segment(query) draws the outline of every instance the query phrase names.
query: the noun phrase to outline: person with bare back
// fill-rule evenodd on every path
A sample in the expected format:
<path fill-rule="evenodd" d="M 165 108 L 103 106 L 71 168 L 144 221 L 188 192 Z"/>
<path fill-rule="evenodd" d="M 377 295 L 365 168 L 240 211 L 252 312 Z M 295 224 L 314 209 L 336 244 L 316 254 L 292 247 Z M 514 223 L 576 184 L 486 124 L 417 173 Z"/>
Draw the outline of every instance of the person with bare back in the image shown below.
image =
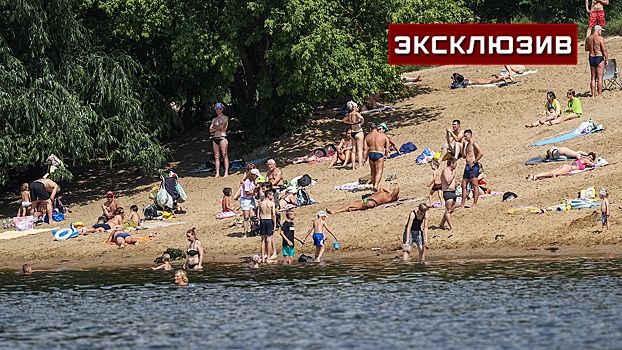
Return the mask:
<path fill-rule="evenodd" d="M 466 163 L 462 181 L 462 200 L 458 208 L 464 208 L 467 197 L 467 184 L 470 182 L 472 186 L 474 194 L 473 195 L 474 199 L 472 208 L 477 207 L 477 203 L 479 196 L 479 191 L 478 178 L 480 170 L 479 160 L 483 157 L 483 152 L 478 142 L 473 140 L 472 135 L 472 131 L 469 129 L 464 131 L 462 153 L 466 161 Z"/>
<path fill-rule="evenodd" d="M 461 142 L 464 135 L 464 131 L 461 126 L 460 120 L 455 119 L 452 123 L 451 128 L 446 128 L 446 143 L 443 145 L 439 161 L 443 161 L 449 152 L 453 157 L 458 158 L 461 152 Z"/>
<path fill-rule="evenodd" d="M 213 147 L 215 162 L 215 177 L 220 177 L 220 159 L 222 155 L 224 166 L 224 177 L 228 176 L 229 165 L 228 150 L 228 141 L 226 135 L 228 124 L 228 117 L 223 114 L 224 107 L 223 107 L 222 103 L 216 103 L 215 108 L 217 116 L 212 121 L 210 128 L 210 132 L 213 133 L 213 137 L 211 138 Z"/>
<path fill-rule="evenodd" d="M 455 179 L 456 173 L 457 159 L 451 156 L 447 161 L 447 167 L 442 171 L 441 178 L 441 184 L 443 192 L 443 197 L 445 201 L 445 212 L 441 221 L 440 225 L 439 225 L 441 229 L 445 229 L 445 223 L 447 223 L 450 231 L 454 228 L 451 222 L 451 215 L 454 211 L 455 206 L 457 197 L 455 191 L 456 193 L 456 184 Z"/>
<path fill-rule="evenodd" d="M 338 209 L 332 210 L 327 209 L 326 211 L 330 214 L 334 214 L 342 212 L 347 212 L 371 209 L 380 205 L 396 201 L 399 197 L 399 187 L 395 187 L 392 192 L 381 186 L 378 191 L 370 195 L 363 196 L 363 199 L 356 200 Z"/>
<path fill-rule="evenodd" d="M 592 97 L 598 96 L 602 96 L 603 82 L 603 77 L 605 68 L 608 64 L 608 54 L 604 39 L 602 36 L 603 29 L 600 25 L 594 26 L 594 33 L 585 39 L 585 51 L 589 51 L 589 60 L 591 77 L 590 84 L 591 93 Z"/>
<path fill-rule="evenodd" d="M 358 168 L 362 168 L 364 159 L 363 157 L 364 139 L 364 135 L 362 125 L 364 125 L 364 119 L 358 111 L 359 111 L 358 105 L 353 101 L 349 101 L 347 104 L 347 108 L 351 111 L 341 120 L 346 124 L 350 125 L 351 131 L 351 135 L 353 139 L 354 144 L 353 155 L 354 159 L 353 163 L 353 170 L 355 167 L 356 160 L 358 160 Z"/>
<path fill-rule="evenodd" d="M 603 5 L 609 5 L 609 0 L 592 0 L 592 6 L 590 10 L 589 4 L 589 0 L 585 0 L 585 6 L 586 10 L 589 14 L 589 19 L 587 31 L 586 38 L 590 36 L 592 29 L 597 25 L 604 27 L 606 23 L 605 19 L 605 15 Z"/>
<path fill-rule="evenodd" d="M 370 133 L 365 138 L 365 145 L 363 159 L 369 159 L 371 174 L 371 179 L 374 191 L 377 191 L 381 180 L 384 166 L 384 160 L 388 157 L 390 145 L 388 137 L 383 133 L 379 131 L 376 126 L 372 122 Z"/>

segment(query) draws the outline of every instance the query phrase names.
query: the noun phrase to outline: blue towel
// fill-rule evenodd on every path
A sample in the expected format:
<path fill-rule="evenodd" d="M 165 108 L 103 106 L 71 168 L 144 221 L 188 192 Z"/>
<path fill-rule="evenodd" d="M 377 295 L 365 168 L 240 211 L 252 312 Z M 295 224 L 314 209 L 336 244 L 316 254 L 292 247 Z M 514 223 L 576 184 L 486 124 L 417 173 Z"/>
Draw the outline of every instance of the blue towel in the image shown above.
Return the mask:
<path fill-rule="evenodd" d="M 531 144 L 531 146 L 541 146 L 555 143 L 565 141 L 571 139 L 575 137 L 581 136 L 589 134 L 603 130 L 603 129 L 602 125 L 597 125 L 595 129 L 591 130 L 589 133 L 585 134 L 577 134 L 574 130 L 566 134 L 556 137 L 536 142 L 536 143 Z"/>

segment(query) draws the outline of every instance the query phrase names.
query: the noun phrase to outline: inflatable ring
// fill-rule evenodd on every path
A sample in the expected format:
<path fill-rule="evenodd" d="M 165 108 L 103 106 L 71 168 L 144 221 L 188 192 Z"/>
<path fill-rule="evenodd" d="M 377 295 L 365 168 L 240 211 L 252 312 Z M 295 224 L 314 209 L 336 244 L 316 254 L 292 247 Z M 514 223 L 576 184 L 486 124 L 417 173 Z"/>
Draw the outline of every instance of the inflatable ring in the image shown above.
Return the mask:
<path fill-rule="evenodd" d="M 72 235 L 74 231 L 71 230 L 71 228 L 66 228 L 59 230 L 54 233 L 55 240 L 58 241 L 66 240 L 70 238 L 71 238 Z"/>
<path fill-rule="evenodd" d="M 223 219 L 232 217 L 236 216 L 236 213 L 234 212 L 228 211 L 230 212 L 222 212 L 218 213 L 215 215 L 216 219 Z"/>

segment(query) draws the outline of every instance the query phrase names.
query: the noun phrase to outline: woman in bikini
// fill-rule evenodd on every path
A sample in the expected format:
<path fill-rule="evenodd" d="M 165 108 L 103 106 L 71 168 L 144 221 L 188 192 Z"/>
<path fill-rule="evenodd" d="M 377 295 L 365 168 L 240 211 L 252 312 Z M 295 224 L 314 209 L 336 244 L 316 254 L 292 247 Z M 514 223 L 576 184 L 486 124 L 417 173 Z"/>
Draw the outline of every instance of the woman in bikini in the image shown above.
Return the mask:
<path fill-rule="evenodd" d="M 228 125 L 228 117 L 223 114 L 224 107 L 223 107 L 222 103 L 216 103 L 215 108 L 217 116 L 212 121 L 209 132 L 213 133 L 212 142 L 215 162 L 215 177 L 220 177 L 220 158 L 222 155 L 225 170 L 224 173 L 224 177 L 228 176 L 229 161 L 228 156 L 228 141 L 226 137 L 226 133 Z"/>
<path fill-rule="evenodd" d="M 187 252 L 187 260 L 182 267 L 185 269 L 203 269 L 202 264 L 204 256 L 204 251 L 201 242 L 197 239 L 195 230 L 197 228 L 192 228 L 186 232 L 187 239 L 190 243 Z"/>
<path fill-rule="evenodd" d="M 561 112 L 561 106 L 556 98 L 554 92 L 550 91 L 547 94 L 547 101 L 545 105 L 545 110 L 542 117 L 536 121 L 530 124 L 526 124 L 525 127 L 537 127 L 555 119 L 559 117 Z"/>
<path fill-rule="evenodd" d="M 551 147 L 546 153 L 546 159 L 553 160 L 563 157 L 569 158 L 578 159 L 587 155 L 587 153 L 583 151 L 575 151 L 570 149 L 566 147 Z"/>
<path fill-rule="evenodd" d="M 334 154 L 332 159 L 329 165 L 331 167 L 336 164 L 338 160 L 340 161 L 342 166 L 346 166 L 350 160 L 354 163 L 354 159 L 351 159 L 352 155 L 353 144 L 353 140 L 351 134 L 351 130 L 349 127 L 346 131 L 345 137 L 342 139 L 337 147 L 337 151 Z"/>
<path fill-rule="evenodd" d="M 536 180 L 544 178 L 556 177 L 562 175 L 568 174 L 574 171 L 579 170 L 583 170 L 589 167 L 593 167 L 596 159 L 596 155 L 594 152 L 590 152 L 587 157 L 583 157 L 578 159 L 574 161 L 570 164 L 564 164 L 552 171 L 535 174 L 530 174 L 526 179 L 532 180 Z"/>
<path fill-rule="evenodd" d="M 343 118 L 343 122 L 351 126 L 351 135 L 354 140 L 353 154 L 356 154 L 358 158 L 358 168 L 362 167 L 363 162 L 363 158 L 364 136 L 362 125 L 364 124 L 364 119 L 358 111 L 358 105 L 352 101 L 347 102 L 347 107 L 351 112 L 347 116 Z M 353 169 L 355 168 L 356 160 L 353 160 Z"/>

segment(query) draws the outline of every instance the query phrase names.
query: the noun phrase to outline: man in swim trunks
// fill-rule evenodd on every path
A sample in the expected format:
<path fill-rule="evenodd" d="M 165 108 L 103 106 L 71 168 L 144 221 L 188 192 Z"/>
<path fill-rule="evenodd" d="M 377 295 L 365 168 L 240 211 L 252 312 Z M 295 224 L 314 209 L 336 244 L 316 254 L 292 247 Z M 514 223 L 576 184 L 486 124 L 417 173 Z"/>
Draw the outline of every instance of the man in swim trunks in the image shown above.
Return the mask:
<path fill-rule="evenodd" d="M 46 178 L 42 178 L 33 182 L 29 185 L 31 201 L 32 208 L 36 208 L 42 204 L 45 204 L 46 208 L 46 212 L 48 217 L 48 224 L 54 222 L 52 216 L 53 210 L 53 206 L 52 204 L 56 195 L 59 190 L 59 186 L 55 182 L 50 179 Z"/>
<path fill-rule="evenodd" d="M 451 127 L 446 129 L 446 143 L 443 145 L 439 161 L 443 161 L 448 153 L 449 153 L 456 158 L 460 156 L 461 144 L 462 139 L 464 135 L 464 131 L 461 127 L 460 120 L 455 119 L 457 120 L 453 120 Z"/>
<path fill-rule="evenodd" d="M 390 145 L 388 137 L 383 133 L 378 131 L 376 125 L 372 123 L 370 133 L 365 138 L 365 145 L 363 159 L 369 159 L 369 161 L 371 172 L 371 177 L 373 189 L 377 192 L 382 176 L 384 164 L 384 160 L 388 157 Z"/>
<path fill-rule="evenodd" d="M 591 31 L 596 25 L 603 27 L 605 27 L 606 22 L 605 19 L 605 15 L 603 5 L 608 5 L 610 0 L 592 0 L 592 9 L 589 8 L 589 0 L 585 0 L 585 6 L 586 10 L 589 14 L 589 19 L 587 31 L 586 38 L 592 34 Z"/>
<path fill-rule="evenodd" d="M 456 173 L 457 161 L 455 157 L 450 157 L 447 161 L 447 167 L 443 171 L 441 175 L 441 183 L 443 192 L 443 196 L 445 201 L 445 212 L 439 226 L 443 229 L 445 229 L 445 223 L 447 223 L 450 231 L 454 228 L 451 222 L 451 215 L 454 211 L 455 206 L 457 197 L 455 193 L 456 189 L 455 177 Z"/>
<path fill-rule="evenodd" d="M 479 160 L 483 157 L 483 152 L 478 142 L 472 139 L 472 131 L 469 129 L 464 132 L 462 153 L 466 161 L 466 163 L 462 181 L 462 200 L 458 208 L 464 208 L 468 192 L 467 189 L 467 184 L 470 182 L 473 189 L 474 195 L 473 193 L 474 200 L 472 208 L 477 207 L 477 203 L 479 196 L 479 190 L 478 179 L 480 167 Z"/>
<path fill-rule="evenodd" d="M 399 187 L 397 187 L 392 191 L 390 191 L 385 188 L 381 187 L 378 191 L 360 200 L 356 200 L 343 207 L 338 209 L 332 210 L 327 209 L 328 214 L 334 214 L 342 212 L 347 212 L 371 209 L 380 205 L 396 201 L 399 195 Z"/>
<path fill-rule="evenodd" d="M 608 64 L 608 54 L 604 39 L 602 35 L 603 28 L 599 25 L 594 26 L 594 33 L 590 36 L 586 38 L 585 45 L 585 51 L 589 51 L 589 58 L 591 78 L 590 85 L 592 97 L 597 96 L 602 96 L 603 78 L 605 68 Z"/>

